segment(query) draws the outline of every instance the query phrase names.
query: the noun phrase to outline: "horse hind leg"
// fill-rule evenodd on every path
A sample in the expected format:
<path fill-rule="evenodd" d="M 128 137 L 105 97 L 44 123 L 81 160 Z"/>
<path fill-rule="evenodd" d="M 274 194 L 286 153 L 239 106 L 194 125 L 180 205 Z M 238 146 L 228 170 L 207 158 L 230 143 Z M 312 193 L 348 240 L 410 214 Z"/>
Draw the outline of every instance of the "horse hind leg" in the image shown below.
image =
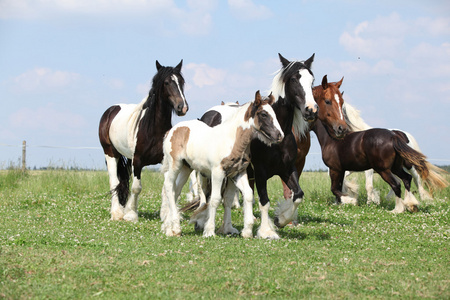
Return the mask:
<path fill-rule="evenodd" d="M 241 232 L 232 226 L 231 217 L 231 211 L 234 199 L 237 189 L 235 185 L 231 180 L 227 180 L 226 185 L 226 186 L 223 197 L 224 199 L 224 215 L 223 222 L 222 226 L 218 229 L 218 233 L 224 234 L 227 235 L 234 234 L 238 234 Z"/>
<path fill-rule="evenodd" d="M 395 208 L 390 212 L 395 213 L 400 213 L 404 212 L 406 208 L 403 201 L 401 197 L 401 188 L 400 183 L 395 177 L 393 173 L 392 173 L 390 169 L 382 171 L 378 171 L 379 175 L 383 178 L 382 179 L 390 185 L 395 194 Z"/>
<path fill-rule="evenodd" d="M 298 182 L 299 180 L 298 174 L 296 170 L 293 171 L 288 178 L 284 178 L 283 181 L 286 179 L 287 186 L 292 190 L 292 194 L 290 198 L 286 200 L 278 202 L 278 206 L 275 212 L 275 217 L 274 221 L 276 226 L 281 228 L 285 226 L 291 222 L 291 221 L 295 221 L 298 215 L 297 209 L 299 205 L 303 200 L 304 194 Z"/>
<path fill-rule="evenodd" d="M 393 170 L 394 174 L 398 176 L 402 181 L 405 187 L 405 195 L 404 200 L 403 202 L 407 210 L 411 212 L 417 212 L 418 210 L 419 203 L 412 192 L 410 190 L 412 178 L 413 177 L 402 168 L 397 169 L 399 170 Z"/>
<path fill-rule="evenodd" d="M 419 193 L 420 198 L 423 200 L 432 200 L 432 196 L 426 191 L 422 183 L 420 176 L 417 171 L 414 167 L 411 167 L 407 172 L 411 174 L 416 185 Z"/>
<path fill-rule="evenodd" d="M 223 182 L 224 177 L 212 174 L 211 179 L 211 196 L 210 201 L 208 207 L 208 218 L 205 224 L 204 228 L 203 237 L 210 237 L 215 236 L 215 218 L 218 207 L 222 198 L 221 195 L 221 190 Z M 217 171 L 220 172 L 222 171 Z"/>
<path fill-rule="evenodd" d="M 120 182 L 117 173 L 118 164 L 119 158 L 112 157 L 105 155 L 106 162 L 109 176 L 109 180 L 110 188 L 112 194 L 111 203 L 111 220 L 122 220 L 124 216 L 124 207 L 120 203 L 119 197 L 119 193 L 116 189 Z"/>

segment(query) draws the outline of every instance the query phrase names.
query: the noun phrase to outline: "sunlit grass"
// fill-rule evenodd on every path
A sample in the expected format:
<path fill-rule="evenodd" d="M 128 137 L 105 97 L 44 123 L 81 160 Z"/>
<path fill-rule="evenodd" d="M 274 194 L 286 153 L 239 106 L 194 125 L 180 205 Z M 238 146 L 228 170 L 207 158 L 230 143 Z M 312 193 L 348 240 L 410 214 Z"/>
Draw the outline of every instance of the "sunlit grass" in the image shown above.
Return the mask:
<path fill-rule="evenodd" d="M 161 174 L 147 171 L 143 175 L 143 190 L 140 198 L 138 223 L 114 222 L 109 220 L 110 196 L 108 190 L 108 177 L 106 171 L 30 171 L 24 174 L 12 170 L 0 172 L 0 297 L 11 298 L 188 298 L 237 298 L 266 297 L 289 298 L 450 298 L 449 209 L 450 188 L 436 194 L 433 201 L 423 202 L 418 213 L 391 214 L 393 204 L 383 200 L 382 206 L 366 205 L 363 176 L 357 177 L 362 201 L 358 207 L 334 205 L 327 173 L 309 172 L 303 174 L 300 182 L 305 194 L 305 201 L 299 206 L 298 219 L 299 225 L 278 230 L 282 240 L 275 241 L 222 236 L 205 239 L 188 224 L 189 212 L 182 223 L 183 237 L 170 239 L 162 234 L 159 216 L 160 196 L 163 181 Z M 269 195 L 272 201 L 271 216 L 277 201 L 282 197 L 281 183 L 275 178 L 269 182 Z M 233 222 L 238 229 L 243 229 L 242 210 L 237 208 L 233 213 Z M 382 198 L 389 192 L 387 187 L 378 177 L 374 182 Z M 221 208 L 216 222 L 219 227 L 223 211 Z M 254 214 L 260 216 L 255 204 Z"/>

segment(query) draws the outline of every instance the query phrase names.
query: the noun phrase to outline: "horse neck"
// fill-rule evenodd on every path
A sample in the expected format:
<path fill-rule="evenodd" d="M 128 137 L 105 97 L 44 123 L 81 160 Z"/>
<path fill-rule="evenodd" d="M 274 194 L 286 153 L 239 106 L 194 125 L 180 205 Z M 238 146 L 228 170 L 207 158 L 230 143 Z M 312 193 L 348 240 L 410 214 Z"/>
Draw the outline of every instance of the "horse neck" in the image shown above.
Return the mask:
<path fill-rule="evenodd" d="M 154 93 L 152 88 L 149 94 L 146 104 L 144 104 L 145 114 L 141 121 L 141 126 L 148 128 L 152 128 L 153 131 L 158 132 L 164 134 L 172 127 L 172 109 L 168 104 L 167 106 L 168 99 L 166 99 L 159 93 Z"/>
<path fill-rule="evenodd" d="M 292 129 L 294 121 L 294 111 L 295 107 L 290 104 L 286 99 L 280 96 L 277 101 L 273 104 L 272 103 L 272 107 L 277 117 L 277 119 L 283 132 L 285 135 L 293 131 L 292 130 Z"/>
<path fill-rule="evenodd" d="M 327 130 L 323 124 L 319 119 L 317 119 L 311 129 L 314 131 L 316 135 L 322 150 L 329 145 L 332 144 L 336 143 L 337 141 L 335 140 L 329 135 Z"/>
<path fill-rule="evenodd" d="M 249 147 L 250 143 L 253 138 L 255 131 L 254 127 L 250 123 L 250 121 L 245 121 L 245 114 L 248 108 L 248 105 L 242 105 L 232 119 L 231 118 L 228 122 L 222 123 L 229 128 L 231 132 L 235 132 L 236 136 L 235 137 L 235 141 L 233 149 L 236 148 L 238 154 L 239 153 L 249 151 Z"/>

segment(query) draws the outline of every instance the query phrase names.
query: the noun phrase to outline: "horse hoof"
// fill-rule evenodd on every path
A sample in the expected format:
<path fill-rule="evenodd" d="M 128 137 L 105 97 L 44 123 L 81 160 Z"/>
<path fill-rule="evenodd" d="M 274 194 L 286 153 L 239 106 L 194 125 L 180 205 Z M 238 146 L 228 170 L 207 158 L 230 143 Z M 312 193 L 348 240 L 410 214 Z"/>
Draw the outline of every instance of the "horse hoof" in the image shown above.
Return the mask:
<path fill-rule="evenodd" d="M 253 237 L 253 233 L 252 230 L 248 229 L 244 229 L 241 233 L 241 236 L 244 238 L 251 238 Z"/>
<path fill-rule="evenodd" d="M 125 215 L 123 218 L 124 220 L 132 222 L 138 222 L 138 216 L 136 212 L 132 211 L 131 211 L 126 214 Z"/>
<path fill-rule="evenodd" d="M 408 210 L 413 213 L 415 213 L 419 211 L 418 206 L 416 205 L 410 205 L 412 206 L 408 207 Z"/>
<path fill-rule="evenodd" d="M 116 221 L 122 220 L 124 217 L 124 213 L 122 212 L 111 212 L 111 220 Z"/>
<path fill-rule="evenodd" d="M 202 225 L 201 225 L 197 222 L 196 221 L 194 227 L 195 231 L 199 232 L 202 231 L 204 230 L 202 229 L 204 229 Z"/>
<path fill-rule="evenodd" d="M 279 218 L 277 217 L 275 217 L 274 220 L 274 224 L 279 228 L 281 228 L 281 226 L 279 222 Z"/>
<path fill-rule="evenodd" d="M 280 239 L 279 235 L 275 232 L 274 231 L 270 231 L 265 233 L 258 232 L 257 237 L 260 238 L 264 239 L 275 240 Z"/>
<path fill-rule="evenodd" d="M 215 235 L 215 233 L 213 232 L 204 232 L 203 235 L 203 237 L 207 237 L 206 238 L 210 237 L 214 237 Z"/>

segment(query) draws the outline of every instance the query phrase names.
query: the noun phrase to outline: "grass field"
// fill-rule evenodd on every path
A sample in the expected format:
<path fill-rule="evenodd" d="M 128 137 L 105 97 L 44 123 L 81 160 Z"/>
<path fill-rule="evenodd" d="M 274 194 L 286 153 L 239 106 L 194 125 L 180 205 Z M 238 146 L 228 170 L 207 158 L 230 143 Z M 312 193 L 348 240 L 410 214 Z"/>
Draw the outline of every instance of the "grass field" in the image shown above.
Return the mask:
<path fill-rule="evenodd" d="M 281 240 L 244 239 L 238 236 L 220 236 L 205 239 L 188 224 L 189 213 L 182 223 L 183 237 L 169 238 L 160 232 L 159 210 L 162 175 L 146 170 L 143 175 L 143 186 L 139 206 L 139 223 L 109 221 L 110 198 L 108 192 L 108 179 L 106 171 L 30 171 L 24 175 L 18 171 L 0 171 L 0 298 L 12 299 L 45 298 L 173 299 L 304 298 L 343 299 L 427 298 L 450 299 L 450 188 L 436 193 L 434 201 L 422 202 L 418 213 L 391 214 L 394 204 L 383 200 L 381 206 L 335 206 L 329 187 L 330 183 L 326 173 L 310 172 L 302 174 L 301 185 L 305 193 L 305 201 L 299 206 L 298 226 L 279 229 Z M 269 182 L 269 194 L 272 200 L 271 217 L 276 203 L 283 194 L 278 178 Z M 232 211 L 235 227 L 242 229 L 242 209 Z M 375 185 L 383 196 L 387 194 L 388 187 L 376 176 Z M 366 198 L 361 175 L 356 177 L 360 185 L 360 200 Z M 216 226 L 220 225 L 223 210 L 220 209 Z M 255 204 L 254 215 L 259 218 L 259 212 Z"/>

